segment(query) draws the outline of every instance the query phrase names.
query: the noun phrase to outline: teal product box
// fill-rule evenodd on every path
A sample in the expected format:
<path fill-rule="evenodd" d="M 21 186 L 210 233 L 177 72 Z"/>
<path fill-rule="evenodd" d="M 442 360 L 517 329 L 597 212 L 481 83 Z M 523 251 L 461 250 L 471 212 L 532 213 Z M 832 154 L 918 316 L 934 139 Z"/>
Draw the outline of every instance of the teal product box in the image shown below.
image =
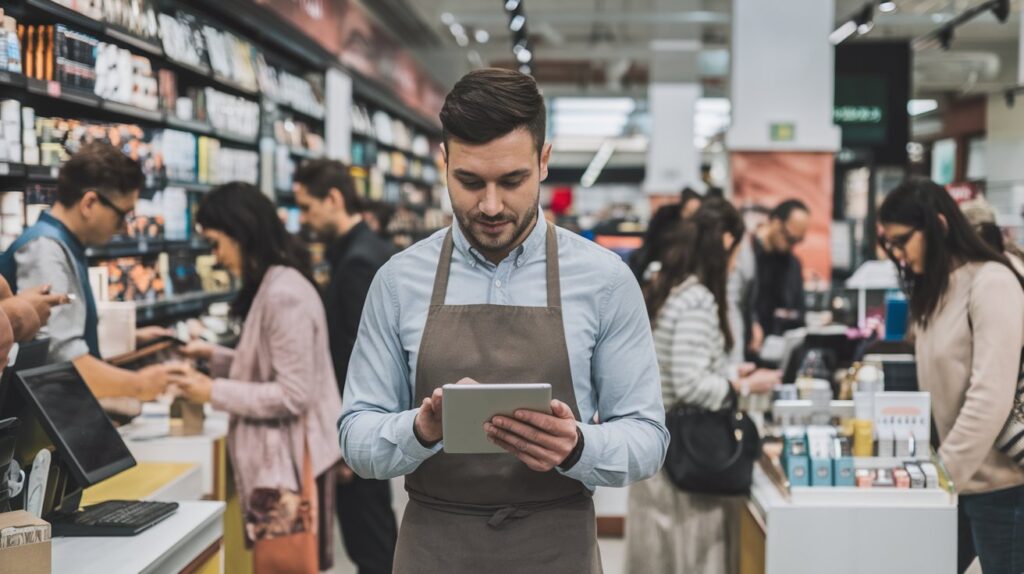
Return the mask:
<path fill-rule="evenodd" d="M 786 434 L 782 458 L 782 463 L 788 480 L 791 486 L 798 487 L 810 486 L 810 462 L 807 452 L 807 445 L 805 436 L 794 434 Z"/>
<path fill-rule="evenodd" d="M 856 486 L 856 478 L 853 458 L 849 457 L 840 457 L 832 460 L 833 464 L 833 476 L 834 486 L 839 487 L 852 487 Z"/>
<path fill-rule="evenodd" d="M 833 487 L 832 459 L 824 458 L 826 459 L 810 459 L 811 473 L 811 486 L 816 487 Z"/>

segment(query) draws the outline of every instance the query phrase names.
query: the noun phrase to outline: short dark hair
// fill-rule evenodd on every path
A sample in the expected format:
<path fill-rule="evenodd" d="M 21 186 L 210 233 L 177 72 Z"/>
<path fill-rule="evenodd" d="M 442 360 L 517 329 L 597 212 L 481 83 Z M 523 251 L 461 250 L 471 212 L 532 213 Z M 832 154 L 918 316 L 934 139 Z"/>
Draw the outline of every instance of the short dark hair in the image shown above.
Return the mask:
<path fill-rule="evenodd" d="M 533 139 L 538 154 L 543 148 L 546 135 L 546 108 L 544 100 L 534 79 L 517 71 L 497 68 L 486 68 L 468 73 L 459 80 L 448 94 L 440 114 L 443 138 L 446 146 L 452 137 L 473 144 L 485 144 L 521 128 L 527 129 Z"/>
<path fill-rule="evenodd" d="M 293 182 L 304 186 L 309 194 L 321 200 L 325 199 L 329 194 L 331 189 L 338 189 L 345 203 L 346 211 L 351 214 L 357 213 L 363 210 L 364 202 L 357 192 L 348 166 L 341 161 L 325 159 L 317 159 L 303 162 L 294 173 Z"/>
<path fill-rule="evenodd" d="M 786 223 L 794 211 L 802 211 L 809 214 L 811 212 L 803 201 L 795 199 L 791 199 L 782 202 L 770 211 L 770 219 L 776 219 Z"/>
<path fill-rule="evenodd" d="M 57 201 L 68 208 L 77 204 L 88 190 L 94 190 L 105 195 L 127 196 L 144 188 L 145 178 L 139 163 L 132 159 L 110 144 L 99 142 L 91 142 L 83 146 L 61 167 L 58 178 Z"/>
<path fill-rule="evenodd" d="M 685 205 L 689 201 L 694 200 L 701 201 L 705 198 L 695 190 L 687 186 L 681 191 L 680 198 L 680 204 Z"/>

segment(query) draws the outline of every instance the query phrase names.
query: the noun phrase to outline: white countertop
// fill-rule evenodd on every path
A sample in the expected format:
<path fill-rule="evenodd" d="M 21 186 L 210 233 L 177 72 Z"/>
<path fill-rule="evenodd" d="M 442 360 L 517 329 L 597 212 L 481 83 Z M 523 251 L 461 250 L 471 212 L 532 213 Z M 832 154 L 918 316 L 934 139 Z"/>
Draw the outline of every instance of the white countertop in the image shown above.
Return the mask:
<path fill-rule="evenodd" d="M 195 501 L 180 503 L 179 509 L 169 518 L 134 537 L 68 537 L 54 538 L 52 543 L 53 561 L 52 574 L 125 574 L 179 572 L 222 538 L 224 503 L 218 502 Z"/>

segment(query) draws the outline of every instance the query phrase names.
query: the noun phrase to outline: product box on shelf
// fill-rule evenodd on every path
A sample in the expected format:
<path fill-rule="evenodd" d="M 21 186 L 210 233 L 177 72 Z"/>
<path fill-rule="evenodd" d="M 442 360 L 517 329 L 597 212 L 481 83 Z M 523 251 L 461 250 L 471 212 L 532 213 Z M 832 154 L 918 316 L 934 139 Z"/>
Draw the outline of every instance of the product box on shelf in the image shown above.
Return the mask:
<path fill-rule="evenodd" d="M 177 62 L 204 68 L 208 67 L 206 41 L 200 25 L 195 16 L 179 10 L 172 14 L 160 14 L 159 21 L 164 51 L 168 58 Z"/>

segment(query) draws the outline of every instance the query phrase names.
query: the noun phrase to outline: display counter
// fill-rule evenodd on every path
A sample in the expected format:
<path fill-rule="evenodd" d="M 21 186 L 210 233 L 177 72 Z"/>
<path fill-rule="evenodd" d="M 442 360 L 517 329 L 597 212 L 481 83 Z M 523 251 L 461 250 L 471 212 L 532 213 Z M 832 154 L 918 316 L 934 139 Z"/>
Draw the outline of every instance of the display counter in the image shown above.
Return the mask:
<path fill-rule="evenodd" d="M 868 489 L 848 488 L 788 488 L 780 483 L 763 461 L 755 467 L 750 498 L 741 521 L 741 574 L 790 574 L 876 574 L 884 572 L 928 572 L 938 574 L 955 574 L 957 559 L 957 496 L 945 490 Z"/>

